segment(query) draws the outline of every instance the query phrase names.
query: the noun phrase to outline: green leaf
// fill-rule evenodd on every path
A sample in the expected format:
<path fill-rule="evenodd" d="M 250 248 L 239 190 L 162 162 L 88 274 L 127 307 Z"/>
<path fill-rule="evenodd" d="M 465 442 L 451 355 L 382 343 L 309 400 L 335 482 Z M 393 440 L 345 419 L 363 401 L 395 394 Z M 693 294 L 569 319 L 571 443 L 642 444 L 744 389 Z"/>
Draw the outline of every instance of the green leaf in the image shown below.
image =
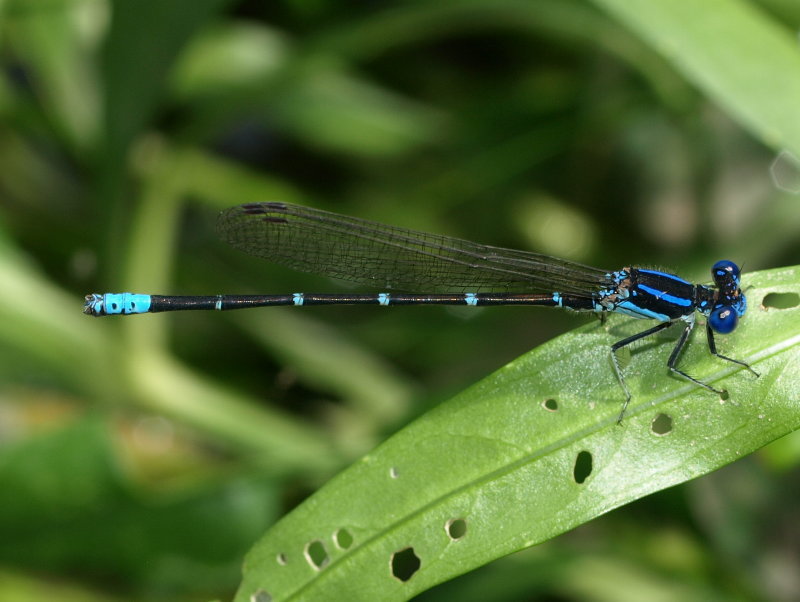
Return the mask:
<path fill-rule="evenodd" d="M 761 377 L 709 355 L 701 327 L 682 355 L 680 365 L 694 375 L 731 391 L 727 402 L 667 372 L 665 364 L 675 339 L 646 342 L 635 350 L 625 372 L 634 396 L 622 427 L 615 424 L 622 397 L 609 361 L 609 344 L 643 327 L 640 321 L 620 319 L 585 326 L 537 348 L 414 422 L 335 478 L 273 527 L 248 555 L 237 601 L 295 599 L 402 600 L 497 558 L 544 541 L 634 499 L 713 471 L 800 427 L 800 371 L 800 266 L 749 274 L 744 279 L 751 308 L 734 334 L 718 338 L 718 351 L 753 364 Z M 393 560 L 404 560 L 405 582 L 393 576 Z M 778 308 L 772 306 L 770 293 L 788 294 Z"/>
<path fill-rule="evenodd" d="M 222 480 L 210 478 L 189 486 L 148 490 L 130 479 L 114 452 L 109 424 L 98 414 L 75 420 L 60 429 L 43 432 L 0 448 L 0 533 L 0 560 L 3 566 L 47 572 L 76 572 L 121 580 L 127 585 L 144 583 L 161 588 L 183 588 L 196 591 L 224 587 L 235 579 L 239 558 L 251 541 L 253 530 L 263 529 L 274 520 L 279 498 L 277 483 L 268 477 L 242 475 Z"/>
<path fill-rule="evenodd" d="M 796 117 L 800 99 L 800 52 L 795 33 L 780 24 L 751 3 L 738 0 L 708 0 L 704 2 L 689 0 L 594 0 L 597 4 L 609 11 L 660 52 L 679 70 L 740 123 L 774 149 L 788 148 L 800 156 L 800 122 Z"/>
<path fill-rule="evenodd" d="M 28 66 L 33 75 L 29 77 L 36 94 L 59 133 L 64 134 L 85 151 L 97 136 L 100 112 L 100 99 L 92 65 L 94 48 L 108 17 L 106 4 L 99 2 L 73 2 L 65 1 L 33 3 L 16 0 L 4 4 L 4 29 L 18 55 L 17 60 Z"/>
<path fill-rule="evenodd" d="M 106 93 L 106 151 L 102 161 L 108 163 L 122 160 L 129 144 L 147 123 L 164 92 L 169 71 L 187 40 L 228 4 L 231 0 L 178 0 L 166 3 L 155 0 L 115 0 L 112 4 L 113 14 L 103 53 L 103 82 Z"/>

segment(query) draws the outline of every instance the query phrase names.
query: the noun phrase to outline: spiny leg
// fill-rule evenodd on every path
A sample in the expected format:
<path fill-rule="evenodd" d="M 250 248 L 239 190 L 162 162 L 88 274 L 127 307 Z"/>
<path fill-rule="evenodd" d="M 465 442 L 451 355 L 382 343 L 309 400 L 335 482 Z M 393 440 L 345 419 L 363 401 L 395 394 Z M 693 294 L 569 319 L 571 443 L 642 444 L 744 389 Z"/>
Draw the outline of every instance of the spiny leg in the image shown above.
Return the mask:
<path fill-rule="evenodd" d="M 757 377 L 760 376 L 750 365 L 743 361 L 737 360 L 721 354 L 717 352 L 713 332 L 709 324 L 707 322 L 706 327 L 707 339 L 710 353 L 717 357 L 731 362 L 737 364 L 746 368 Z"/>
<path fill-rule="evenodd" d="M 720 395 L 724 395 L 725 391 L 716 388 L 691 376 L 685 372 L 677 368 L 676 364 L 679 356 L 686 343 L 695 323 L 693 316 L 687 323 L 679 339 L 668 360 L 668 366 L 670 370 L 682 376 L 692 382 L 704 388 Z"/>
<path fill-rule="evenodd" d="M 625 400 L 616 423 L 620 424 L 630 401 L 631 395 L 625 382 L 616 352 L 620 349 L 630 344 L 654 334 L 671 326 L 673 322 L 662 322 L 651 328 L 621 340 L 612 345 L 611 352 L 612 362 L 617 376 L 625 395 Z"/>

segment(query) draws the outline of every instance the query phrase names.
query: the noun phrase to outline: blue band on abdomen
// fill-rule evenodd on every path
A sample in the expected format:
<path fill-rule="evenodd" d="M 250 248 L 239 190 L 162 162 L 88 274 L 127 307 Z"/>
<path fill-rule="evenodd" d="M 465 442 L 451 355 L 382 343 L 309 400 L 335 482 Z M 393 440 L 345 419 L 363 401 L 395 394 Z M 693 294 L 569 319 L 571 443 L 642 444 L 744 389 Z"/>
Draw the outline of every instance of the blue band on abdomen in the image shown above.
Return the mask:
<path fill-rule="evenodd" d="M 149 312 L 151 305 L 151 296 L 146 294 L 120 293 L 109 293 L 102 296 L 102 313 L 109 315 L 122 314 L 127 315 L 132 314 L 145 313 Z"/>

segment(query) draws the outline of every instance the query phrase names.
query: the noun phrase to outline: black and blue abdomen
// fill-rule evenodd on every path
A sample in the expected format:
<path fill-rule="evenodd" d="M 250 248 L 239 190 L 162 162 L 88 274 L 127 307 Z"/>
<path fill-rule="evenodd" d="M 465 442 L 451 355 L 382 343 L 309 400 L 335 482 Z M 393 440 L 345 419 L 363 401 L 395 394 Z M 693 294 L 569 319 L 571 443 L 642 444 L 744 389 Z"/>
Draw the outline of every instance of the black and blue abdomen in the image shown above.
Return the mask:
<path fill-rule="evenodd" d="M 694 285 L 674 275 L 654 270 L 631 268 L 626 268 L 612 274 L 616 284 L 615 290 L 609 291 L 600 299 L 600 304 L 609 311 L 613 311 L 641 319 L 654 319 L 664 322 L 675 320 L 692 314 L 695 309 L 695 299 L 696 291 Z"/>

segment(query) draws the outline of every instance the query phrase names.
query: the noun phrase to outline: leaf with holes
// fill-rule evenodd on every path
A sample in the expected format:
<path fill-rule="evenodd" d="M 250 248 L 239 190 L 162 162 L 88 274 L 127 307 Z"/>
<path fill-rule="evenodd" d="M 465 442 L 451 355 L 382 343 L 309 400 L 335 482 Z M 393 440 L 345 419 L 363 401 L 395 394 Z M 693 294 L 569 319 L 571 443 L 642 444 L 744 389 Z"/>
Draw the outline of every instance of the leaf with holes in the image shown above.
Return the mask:
<path fill-rule="evenodd" d="M 664 364 L 676 341 L 658 338 L 635 349 L 625 370 L 633 395 L 623 426 L 615 423 L 623 397 L 609 361 L 609 345 L 647 323 L 635 320 L 615 319 L 577 329 L 532 351 L 417 420 L 335 478 L 274 526 L 249 553 L 237 600 L 405 600 L 430 587 L 510 553 L 541 542 L 637 498 L 715 470 L 800 427 L 800 266 L 744 275 L 750 307 L 736 332 L 718 339 L 719 351 L 751 363 L 762 377 L 710 355 L 701 328 L 680 358 L 680 366 L 706 381 L 726 388 L 730 394 L 726 401 L 669 373 Z"/>

